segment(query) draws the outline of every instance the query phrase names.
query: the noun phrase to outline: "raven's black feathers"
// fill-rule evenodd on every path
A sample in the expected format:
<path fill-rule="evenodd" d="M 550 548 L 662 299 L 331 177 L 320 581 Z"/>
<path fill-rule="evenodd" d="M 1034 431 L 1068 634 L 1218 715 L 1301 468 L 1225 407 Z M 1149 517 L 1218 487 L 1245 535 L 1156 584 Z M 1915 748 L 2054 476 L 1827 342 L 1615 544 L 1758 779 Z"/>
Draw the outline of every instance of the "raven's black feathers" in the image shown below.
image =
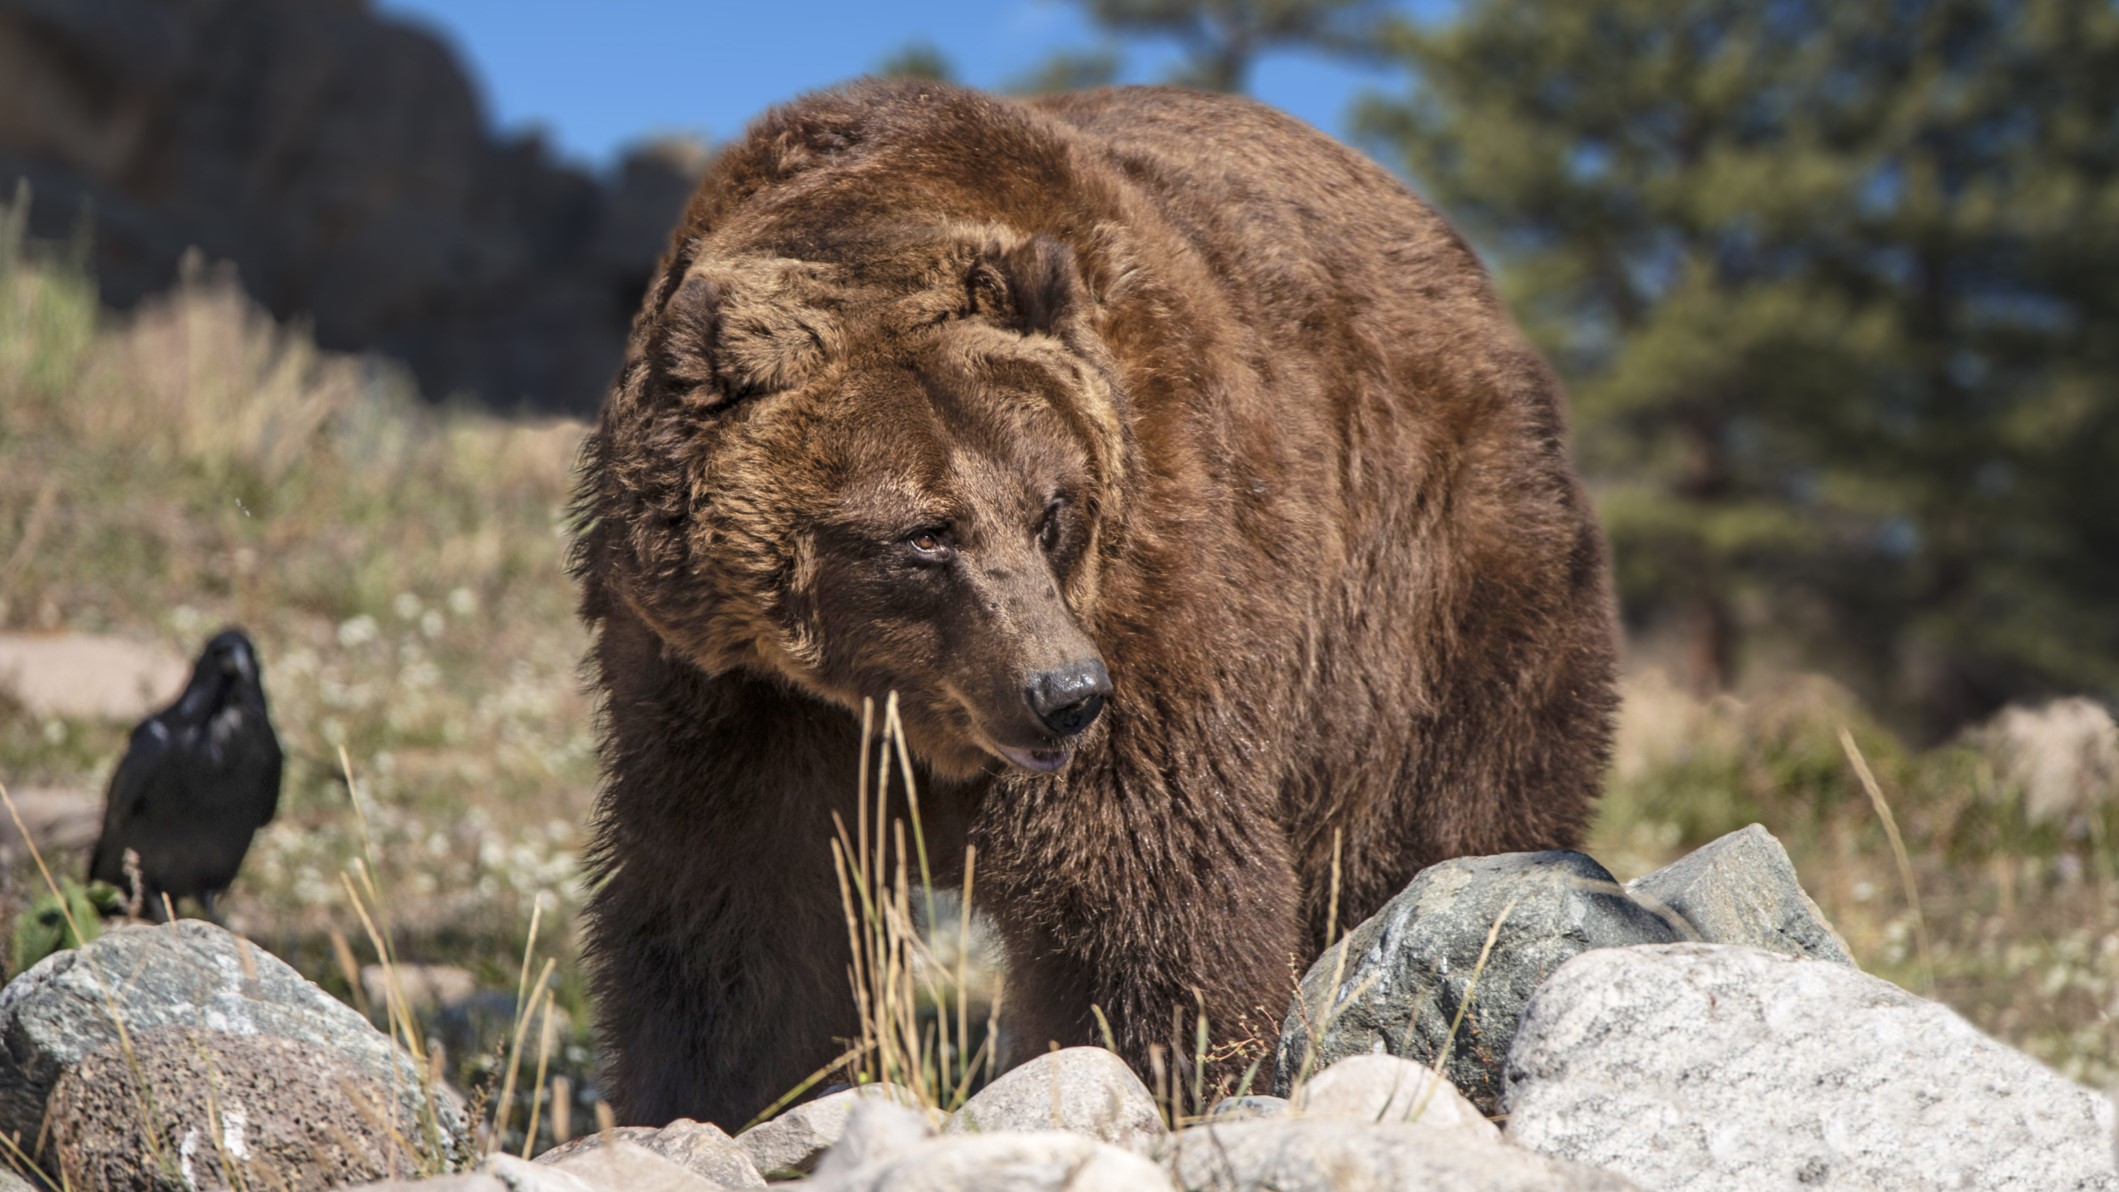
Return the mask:
<path fill-rule="evenodd" d="M 132 881 L 124 872 L 124 854 L 129 848 L 139 856 L 143 911 L 160 919 L 162 898 L 196 897 L 212 916 L 216 897 L 233 881 L 257 829 L 270 821 L 277 810 L 283 756 L 268 716 L 255 647 L 240 630 L 229 629 L 210 640 L 179 700 L 137 726 L 109 787 L 103 829 L 90 859 L 89 879 L 107 881 L 130 893 Z"/>

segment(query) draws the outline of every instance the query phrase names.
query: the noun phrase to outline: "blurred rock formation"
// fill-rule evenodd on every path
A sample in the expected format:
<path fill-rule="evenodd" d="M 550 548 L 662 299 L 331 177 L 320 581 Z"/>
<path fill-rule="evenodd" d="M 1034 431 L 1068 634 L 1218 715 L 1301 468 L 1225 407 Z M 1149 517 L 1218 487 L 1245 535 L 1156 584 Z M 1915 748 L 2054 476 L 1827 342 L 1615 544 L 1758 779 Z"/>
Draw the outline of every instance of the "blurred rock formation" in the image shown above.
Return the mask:
<path fill-rule="evenodd" d="M 0 192 L 11 198 L 19 178 L 32 186 L 32 234 L 63 239 L 85 227 L 103 301 L 124 308 L 171 285 L 188 246 L 236 265 L 245 288 L 278 317 L 310 320 L 323 347 L 381 353 L 406 362 L 431 398 L 467 393 L 503 410 L 592 411 L 619 358 L 631 314 L 706 156 L 702 145 L 672 139 L 635 148 L 606 178 L 557 162 L 536 136 L 496 136 L 461 65 L 437 37 L 377 15 L 355 0 L 0 0 Z"/>

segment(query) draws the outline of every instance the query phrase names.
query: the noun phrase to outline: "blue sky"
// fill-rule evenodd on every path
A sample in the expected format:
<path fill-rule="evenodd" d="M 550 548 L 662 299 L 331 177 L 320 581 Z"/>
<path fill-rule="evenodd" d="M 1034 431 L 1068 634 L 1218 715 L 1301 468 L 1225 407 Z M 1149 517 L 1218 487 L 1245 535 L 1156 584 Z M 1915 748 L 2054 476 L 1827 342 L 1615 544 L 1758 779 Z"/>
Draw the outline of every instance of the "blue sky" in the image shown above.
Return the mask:
<path fill-rule="evenodd" d="M 1099 36 L 1075 7 L 1060 0 L 938 0 L 914 5 L 834 0 L 735 3 L 728 0 L 605 0 L 599 3 L 557 3 L 543 0 L 380 0 L 380 10 L 440 33 L 457 48 L 484 96 L 489 119 L 502 129 L 540 128 L 562 156 L 590 165 L 607 165 L 625 144 L 652 133 L 678 131 L 727 140 L 771 103 L 866 72 L 908 43 L 927 42 L 947 55 L 962 82 L 997 87 L 1030 71 L 1054 50 L 1094 48 Z M 1363 88 L 1398 88 L 1401 77 L 1387 69 L 1363 69 L 1306 55 L 1284 54 L 1264 58 L 1253 81 L 1253 94 L 1335 134 L 1344 134 L 1348 104 Z M 1156 81 L 1178 57 L 1175 46 L 1128 43 L 1126 81 Z M 1436 11 L 1447 0 L 1406 0 L 1417 11 Z"/>

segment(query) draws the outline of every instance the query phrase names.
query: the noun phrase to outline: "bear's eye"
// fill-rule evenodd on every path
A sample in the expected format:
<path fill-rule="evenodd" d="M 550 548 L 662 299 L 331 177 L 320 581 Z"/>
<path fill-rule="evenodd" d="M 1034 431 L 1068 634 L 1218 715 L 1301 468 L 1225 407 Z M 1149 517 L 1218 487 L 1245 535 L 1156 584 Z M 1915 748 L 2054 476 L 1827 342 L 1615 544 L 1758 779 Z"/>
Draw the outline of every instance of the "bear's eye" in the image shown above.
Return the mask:
<path fill-rule="evenodd" d="M 954 554 L 947 536 L 947 529 L 940 527 L 927 527 L 910 532 L 903 540 L 917 561 L 929 563 L 945 561 Z"/>

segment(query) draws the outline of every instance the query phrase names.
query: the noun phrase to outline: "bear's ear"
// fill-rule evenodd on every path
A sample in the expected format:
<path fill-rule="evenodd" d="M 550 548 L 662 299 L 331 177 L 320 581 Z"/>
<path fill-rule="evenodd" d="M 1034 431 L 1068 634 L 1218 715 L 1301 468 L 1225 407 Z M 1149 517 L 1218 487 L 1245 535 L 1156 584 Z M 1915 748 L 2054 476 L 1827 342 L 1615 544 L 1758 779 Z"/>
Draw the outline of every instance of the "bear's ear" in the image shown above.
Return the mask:
<path fill-rule="evenodd" d="M 970 314 L 983 316 L 1019 333 L 1055 334 L 1080 299 L 1081 283 L 1071 249 L 1051 235 L 1039 234 L 1015 246 L 988 250 L 974 262 L 966 278 Z"/>
<path fill-rule="evenodd" d="M 710 409 L 727 403 L 731 394 L 712 363 L 718 347 L 721 297 L 718 286 L 704 277 L 694 276 L 683 279 L 665 303 L 650 341 L 649 356 L 653 384 L 665 400 L 679 402 L 695 409 Z"/>

